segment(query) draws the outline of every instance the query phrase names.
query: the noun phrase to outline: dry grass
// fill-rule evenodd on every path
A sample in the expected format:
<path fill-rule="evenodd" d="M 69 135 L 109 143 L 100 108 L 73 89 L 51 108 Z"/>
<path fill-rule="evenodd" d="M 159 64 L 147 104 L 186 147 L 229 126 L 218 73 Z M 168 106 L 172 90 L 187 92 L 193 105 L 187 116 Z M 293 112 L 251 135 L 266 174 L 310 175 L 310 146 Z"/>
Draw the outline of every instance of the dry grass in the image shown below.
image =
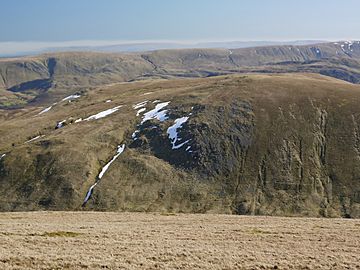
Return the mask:
<path fill-rule="evenodd" d="M 7 153 L 0 163 L 0 207 L 1 211 L 22 210 L 75 210 L 80 207 L 88 189 L 94 182 L 103 165 L 112 157 L 117 145 L 126 143 L 127 149 L 111 167 L 95 190 L 93 198 L 87 205 L 88 209 L 114 211 L 205 212 L 277 215 L 293 215 L 338 217 L 343 216 L 360 217 L 360 205 L 358 200 L 360 169 L 359 156 L 360 86 L 313 74 L 252 74 L 248 75 L 233 75 L 199 79 L 151 80 L 110 85 L 89 90 L 73 102 L 59 102 L 48 113 L 37 115 L 45 107 L 30 106 L 22 110 L 0 111 L 0 154 Z M 143 136 L 143 146 L 131 148 L 131 136 L 140 119 L 131 105 L 147 100 L 153 100 L 171 101 L 168 107 L 171 119 L 161 124 L 159 134 Z M 189 113 L 195 105 L 195 110 L 184 130 L 194 146 L 193 156 L 171 150 L 166 131 L 173 119 Z M 83 118 L 119 105 L 123 105 L 119 111 L 103 119 L 70 124 L 60 129 L 55 129 L 56 123 L 65 119 L 70 123 L 75 119 Z M 322 130 L 320 124 L 321 115 L 326 116 L 326 129 Z M 259 186 L 259 168 L 265 169 L 264 176 Z M 320 148 L 325 149 L 326 157 L 321 158 L 318 153 Z M 24 142 L 39 135 L 45 136 L 30 143 Z"/>
<path fill-rule="evenodd" d="M 360 269 L 360 235 L 359 220 L 293 218 L 214 215 L 192 215 L 178 214 L 174 215 L 134 213 L 70 212 L 28 212 L 26 213 L 3 213 L 0 218 L 0 269 Z"/>

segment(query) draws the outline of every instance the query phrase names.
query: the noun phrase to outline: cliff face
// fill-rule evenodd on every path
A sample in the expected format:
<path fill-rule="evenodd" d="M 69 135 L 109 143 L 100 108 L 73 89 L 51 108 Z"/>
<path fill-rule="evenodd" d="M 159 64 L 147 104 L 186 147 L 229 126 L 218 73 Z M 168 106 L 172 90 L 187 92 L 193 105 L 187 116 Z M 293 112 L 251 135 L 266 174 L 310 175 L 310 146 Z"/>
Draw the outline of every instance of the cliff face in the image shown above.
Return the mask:
<path fill-rule="evenodd" d="M 108 210 L 205 212 L 248 214 L 360 217 L 360 110 L 358 106 L 360 99 L 360 86 L 318 75 L 288 74 L 284 75 L 234 75 L 202 79 L 164 80 L 150 80 L 116 85 L 87 91 L 71 101 L 60 101 L 48 111 L 39 115 L 41 109 L 33 107 L 5 115 L 0 125 L 0 155 L 7 154 L 0 159 L 0 210 L 70 209 L 80 209 L 91 186 L 96 182 L 84 209 Z M 125 151 L 117 154 L 117 146 L 125 144 Z M 63 127 L 55 129 L 57 122 L 65 120 Z M 74 121 L 81 118 L 89 120 Z"/>
<path fill-rule="evenodd" d="M 45 102 L 52 102 L 54 97 L 58 98 L 74 92 L 101 85 L 122 82 L 156 78 L 197 77 L 206 77 L 225 74 L 251 72 L 273 73 L 294 72 L 310 72 L 322 74 L 355 83 L 360 83 L 360 42 L 341 42 L 315 45 L 297 46 L 272 46 L 229 50 L 225 49 L 205 49 L 163 50 L 150 52 L 127 54 L 86 53 L 57 53 L 17 59 L 6 59 L 0 60 L 0 90 L 2 94 L 0 101 L 0 108 L 11 108 L 18 107 L 32 101 Z"/>

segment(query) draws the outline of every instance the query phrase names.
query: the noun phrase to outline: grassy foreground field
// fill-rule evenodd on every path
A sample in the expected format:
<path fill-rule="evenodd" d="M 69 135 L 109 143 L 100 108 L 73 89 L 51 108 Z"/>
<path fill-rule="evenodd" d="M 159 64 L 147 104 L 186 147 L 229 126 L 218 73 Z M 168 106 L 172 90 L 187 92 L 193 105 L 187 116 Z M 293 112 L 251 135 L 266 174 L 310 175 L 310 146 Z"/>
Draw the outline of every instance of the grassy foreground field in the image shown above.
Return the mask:
<path fill-rule="evenodd" d="M 57 212 L 29 212 L 25 213 L 1 213 L 0 218 L 0 269 L 360 269 L 360 220 L 340 219 L 319 219 L 241 216 L 201 214 L 178 214 L 174 215 L 151 213 Z"/>

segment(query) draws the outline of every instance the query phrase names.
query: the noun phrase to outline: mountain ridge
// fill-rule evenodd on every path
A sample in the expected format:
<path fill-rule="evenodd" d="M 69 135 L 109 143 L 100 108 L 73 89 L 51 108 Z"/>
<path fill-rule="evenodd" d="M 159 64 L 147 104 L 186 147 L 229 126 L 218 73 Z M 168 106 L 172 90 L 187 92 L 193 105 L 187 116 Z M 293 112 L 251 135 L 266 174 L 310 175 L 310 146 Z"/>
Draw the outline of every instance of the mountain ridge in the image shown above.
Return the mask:
<path fill-rule="evenodd" d="M 240 48 L 260 46 L 279 45 L 305 45 L 321 43 L 325 43 L 327 41 L 317 40 L 298 40 L 296 41 L 228 41 L 200 42 L 182 41 L 184 42 L 168 41 L 128 42 L 108 42 L 104 41 L 105 45 L 100 45 L 101 41 L 80 41 L 39 43 L 35 42 L 0 42 L 0 50 L 2 53 L 0 57 L 13 57 L 30 55 L 48 53 L 75 51 L 122 53 L 131 52 L 142 52 L 155 50 L 170 49 L 201 48 Z M 93 43 L 100 44 L 98 45 L 90 45 Z"/>
<path fill-rule="evenodd" d="M 118 54 L 75 52 L 48 54 L 30 57 L 0 60 L 0 91 L 3 95 L 0 101 L 1 108 L 13 108 L 22 106 L 28 102 L 41 101 L 46 101 L 49 96 L 65 96 L 73 92 L 105 84 L 120 82 L 157 78 L 196 77 L 206 77 L 226 74 L 256 72 L 264 73 L 305 72 L 319 73 L 355 83 L 360 83 L 360 41 L 354 42 L 338 42 L 313 45 L 293 46 L 272 46 L 237 49 L 199 49 L 165 50 L 137 53 Z M 49 70 L 48 63 L 52 63 L 52 71 Z"/>

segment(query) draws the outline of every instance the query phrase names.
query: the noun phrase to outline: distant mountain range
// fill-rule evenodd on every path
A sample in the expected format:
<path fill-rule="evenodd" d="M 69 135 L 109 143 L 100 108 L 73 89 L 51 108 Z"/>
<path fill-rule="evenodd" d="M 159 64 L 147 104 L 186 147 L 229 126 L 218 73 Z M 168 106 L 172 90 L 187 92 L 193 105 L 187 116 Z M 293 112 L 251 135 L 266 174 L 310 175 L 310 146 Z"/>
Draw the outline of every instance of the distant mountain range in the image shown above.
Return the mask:
<path fill-rule="evenodd" d="M 91 45 L 92 42 L 68 42 L 51 43 L 23 42 L 0 42 L 0 57 L 13 57 L 33 55 L 42 53 L 61 52 L 76 51 L 99 52 L 136 52 L 169 49 L 207 48 L 223 48 L 232 49 L 265 46 L 271 46 L 292 45 L 297 46 L 324 43 L 327 41 L 319 40 L 299 40 L 297 41 L 249 41 L 199 42 L 118 42 L 120 43 L 110 42 L 113 44 L 97 45 Z M 96 42 L 96 44 L 100 44 L 102 42 Z"/>
<path fill-rule="evenodd" d="M 311 72 L 329 76 L 355 83 L 360 83 L 360 41 L 345 41 L 341 42 L 322 43 L 309 45 L 289 45 L 263 46 L 234 49 L 221 48 L 156 50 L 143 52 L 112 53 L 108 52 L 54 52 L 33 56 L 0 59 L 0 108 L 15 108 L 34 101 L 51 101 L 61 96 L 72 93 L 75 89 L 79 90 L 107 84 L 156 78 L 197 77 L 207 77 L 225 74 L 253 72 L 263 73 Z M 228 47 L 236 47 L 236 43 L 227 43 Z M 113 46 L 112 50 L 119 50 L 118 46 Z"/>

